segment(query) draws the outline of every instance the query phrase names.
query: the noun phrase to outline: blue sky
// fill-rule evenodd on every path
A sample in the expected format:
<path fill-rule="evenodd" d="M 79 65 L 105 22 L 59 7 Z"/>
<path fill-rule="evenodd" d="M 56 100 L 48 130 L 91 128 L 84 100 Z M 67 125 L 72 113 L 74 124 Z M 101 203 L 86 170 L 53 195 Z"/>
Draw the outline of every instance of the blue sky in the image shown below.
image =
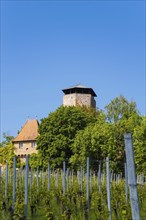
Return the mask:
<path fill-rule="evenodd" d="M 63 96 L 62 89 L 81 83 L 88 87 L 92 87 L 97 95 L 96 101 L 98 108 L 102 109 L 113 99 L 123 94 L 129 101 L 135 101 L 139 110 L 142 115 L 146 115 L 146 104 L 145 51 L 145 1 L 1 1 L 1 134 L 6 131 L 6 134 L 15 136 L 24 124 L 28 118 L 34 118 L 37 116 L 38 120 L 47 116 L 50 112 L 54 111 L 62 104 Z"/>

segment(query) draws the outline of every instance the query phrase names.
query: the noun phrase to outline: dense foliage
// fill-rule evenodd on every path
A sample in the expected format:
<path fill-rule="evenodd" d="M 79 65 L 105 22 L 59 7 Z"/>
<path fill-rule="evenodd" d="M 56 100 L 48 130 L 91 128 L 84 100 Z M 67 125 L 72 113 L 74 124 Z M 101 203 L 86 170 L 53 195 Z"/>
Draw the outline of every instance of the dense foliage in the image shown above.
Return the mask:
<path fill-rule="evenodd" d="M 146 175 L 146 117 L 143 117 L 141 123 L 135 127 L 133 134 L 134 142 L 135 155 L 135 159 L 136 163 L 137 171 L 139 173 L 143 171 Z"/>
<path fill-rule="evenodd" d="M 108 155 L 111 160 L 111 168 L 116 172 L 123 171 L 123 167 L 120 165 L 124 163 L 125 159 L 124 133 L 132 133 L 133 135 L 134 148 L 135 152 L 136 163 L 139 167 L 138 172 L 141 172 L 141 168 L 146 173 L 145 155 L 146 149 L 146 117 L 141 116 L 137 110 L 135 102 L 130 102 L 122 96 L 120 96 L 111 101 L 105 108 L 105 111 L 94 110 L 89 108 L 77 107 L 67 107 L 61 106 L 54 112 L 50 114 L 46 118 L 42 119 L 39 128 L 40 135 L 38 138 L 37 144 L 39 151 L 38 157 L 42 159 L 42 166 L 45 166 L 49 162 L 54 167 L 58 167 L 62 166 L 63 161 L 67 161 L 70 167 L 77 169 L 82 165 L 83 167 L 88 156 L 91 160 L 91 166 L 95 167 L 98 161 L 104 160 Z"/>
<path fill-rule="evenodd" d="M 0 164 L 6 165 L 4 164 L 6 164 L 6 160 L 11 166 L 13 162 L 14 152 L 14 147 L 12 143 L 13 136 L 7 136 L 4 132 L 3 136 L 3 140 L 0 144 Z"/>
<path fill-rule="evenodd" d="M 86 107 L 77 107 L 71 106 L 67 107 L 61 106 L 55 111 L 49 114 L 48 117 L 41 119 L 39 127 L 39 135 L 37 141 L 38 154 L 31 155 L 30 160 L 31 167 L 47 167 L 48 162 L 52 165 L 50 166 L 57 168 L 62 167 L 63 161 L 66 161 L 69 166 L 75 169 L 85 165 L 86 158 L 90 157 L 91 164 L 92 168 L 95 168 L 99 162 L 103 160 L 108 156 L 111 161 L 111 169 L 115 172 L 119 172 L 123 171 L 123 166 L 125 158 L 124 133 L 132 133 L 135 155 L 135 160 L 138 174 L 142 172 L 146 173 L 146 116 L 141 116 L 136 107 L 136 102 L 129 102 L 124 96 L 120 96 L 112 100 L 106 107 L 104 111 L 101 111 Z M 11 142 L 12 138 L 13 137 L 4 135 L 4 140 L 0 145 L 0 163 L 4 164 L 6 160 L 10 161 L 14 154 L 14 149 Z"/>
<path fill-rule="evenodd" d="M 74 139 L 79 130 L 83 130 L 90 124 L 94 124 L 99 113 L 92 109 L 79 107 L 70 107 L 72 106 L 67 107 L 61 106 L 55 112 L 48 114 L 50 115 L 46 118 L 42 119 L 39 128 L 39 134 L 40 134 L 37 141 L 37 148 L 42 157 L 43 162 L 44 166 L 50 161 L 50 163 L 54 166 L 58 166 L 58 167 L 62 166 L 63 161 L 68 159 L 73 155 L 72 144 L 74 143 Z"/>

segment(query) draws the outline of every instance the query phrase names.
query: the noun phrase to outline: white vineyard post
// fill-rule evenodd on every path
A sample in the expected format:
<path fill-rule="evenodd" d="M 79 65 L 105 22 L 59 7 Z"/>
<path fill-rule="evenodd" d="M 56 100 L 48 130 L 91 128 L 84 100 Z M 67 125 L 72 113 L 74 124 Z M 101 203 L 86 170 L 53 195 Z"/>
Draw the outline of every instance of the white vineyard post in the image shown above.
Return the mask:
<path fill-rule="evenodd" d="M 48 191 L 50 191 L 50 164 L 48 164 Z"/>
<path fill-rule="evenodd" d="M 83 192 L 83 183 L 85 179 L 85 178 L 84 174 L 85 176 L 84 172 L 84 168 L 82 166 L 82 188 L 81 188 Z"/>
<path fill-rule="evenodd" d="M 7 205 L 7 200 L 8 186 L 8 171 L 9 169 L 8 162 L 6 162 L 6 166 L 5 177 L 5 199 Z"/>
<path fill-rule="evenodd" d="M 16 158 L 14 155 L 13 162 L 13 187 L 12 200 L 12 208 L 14 212 L 16 197 Z"/>
<path fill-rule="evenodd" d="M 73 187 L 74 179 L 74 170 L 72 170 L 71 175 L 72 181 L 72 185 Z"/>
<path fill-rule="evenodd" d="M 39 183 L 39 171 L 37 166 L 37 172 L 36 176 L 37 182 L 37 189 L 38 191 Z"/>
<path fill-rule="evenodd" d="M 126 198 L 126 202 L 128 202 L 128 179 L 127 168 L 127 164 L 125 162 L 125 190 Z"/>
<path fill-rule="evenodd" d="M 132 211 L 132 220 L 140 220 L 140 214 L 138 198 L 137 184 L 136 179 L 136 172 L 135 168 L 134 155 L 133 146 L 132 137 L 131 133 L 126 133 L 128 134 L 124 134 L 124 138 L 126 154 L 127 171 L 128 175 L 128 182 L 130 194 L 131 207 Z"/>
<path fill-rule="evenodd" d="M 144 185 L 144 174 L 143 172 L 140 176 L 140 184 L 143 185 Z"/>
<path fill-rule="evenodd" d="M 30 174 L 29 182 L 30 196 L 30 203 L 32 200 L 32 190 L 33 176 L 33 172 L 31 167 Z"/>
<path fill-rule="evenodd" d="M 28 210 L 28 176 L 29 172 L 28 161 L 28 155 L 26 155 L 26 159 L 25 174 L 25 193 L 24 208 L 24 215 L 26 218 L 27 220 Z"/>
<path fill-rule="evenodd" d="M 94 170 L 93 174 L 93 178 L 94 182 L 93 180 L 95 186 L 96 179 L 96 175 Z"/>
<path fill-rule="evenodd" d="M 100 161 L 98 168 L 98 190 L 100 194 L 101 192 L 101 163 Z"/>
<path fill-rule="evenodd" d="M 66 189 L 68 192 L 69 186 L 69 168 L 67 168 L 66 173 Z"/>
<path fill-rule="evenodd" d="M 63 175 L 62 179 L 63 189 L 63 194 L 65 194 L 66 182 L 66 165 L 64 160 L 63 165 Z"/>
<path fill-rule="evenodd" d="M 77 180 L 79 186 L 80 184 L 80 173 L 77 169 Z"/>
<path fill-rule="evenodd" d="M 114 172 L 114 182 L 116 182 L 116 174 Z"/>
<path fill-rule="evenodd" d="M 80 187 L 81 193 L 83 189 L 83 184 L 82 186 L 83 182 L 83 170 L 81 166 L 80 169 Z"/>
<path fill-rule="evenodd" d="M 113 179 L 113 172 L 111 172 L 110 175 L 110 180 L 112 183 Z"/>
<path fill-rule="evenodd" d="M 92 172 L 90 168 L 90 191 L 92 194 Z"/>
<path fill-rule="evenodd" d="M 89 215 L 89 157 L 87 157 L 87 165 L 86 178 L 86 198 L 88 210 L 88 217 Z"/>
<path fill-rule="evenodd" d="M 109 159 L 107 156 L 106 161 L 106 179 L 107 193 L 107 200 L 109 215 L 109 220 L 113 219 L 112 218 L 111 204 L 111 200 L 110 185 L 110 170 L 109 163 Z"/>
<path fill-rule="evenodd" d="M 57 168 L 56 177 L 56 186 L 58 189 L 58 170 Z"/>
<path fill-rule="evenodd" d="M 44 167 L 41 172 L 41 183 L 43 187 L 44 181 Z"/>
<path fill-rule="evenodd" d="M 29 182 L 30 186 L 30 190 L 32 188 L 33 176 L 33 172 L 31 167 L 30 174 L 30 180 Z"/>

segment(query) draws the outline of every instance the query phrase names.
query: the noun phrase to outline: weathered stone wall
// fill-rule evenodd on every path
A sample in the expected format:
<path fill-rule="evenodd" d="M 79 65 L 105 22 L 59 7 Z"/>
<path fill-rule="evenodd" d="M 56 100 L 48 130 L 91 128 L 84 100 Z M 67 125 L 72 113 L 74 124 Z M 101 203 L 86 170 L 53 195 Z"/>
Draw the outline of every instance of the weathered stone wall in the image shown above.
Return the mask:
<path fill-rule="evenodd" d="M 76 94 L 75 93 L 73 94 L 68 94 L 63 96 L 63 105 L 66 106 L 75 106 Z"/>
<path fill-rule="evenodd" d="M 36 146 L 34 147 L 32 147 L 32 142 L 20 142 L 23 143 L 23 147 L 21 148 L 19 148 L 19 141 L 18 143 L 14 143 L 15 151 L 14 151 L 17 156 L 20 155 L 18 156 L 32 154 L 33 153 L 37 153 Z"/>
<path fill-rule="evenodd" d="M 66 106 L 75 106 L 79 105 L 81 106 L 85 105 L 91 107 L 96 108 L 96 102 L 94 98 L 91 94 L 86 94 L 72 93 L 74 94 L 70 94 L 64 95 L 63 100 L 63 105 Z"/>
<path fill-rule="evenodd" d="M 94 108 L 96 108 L 96 102 L 93 96 L 91 96 L 91 106 Z"/>

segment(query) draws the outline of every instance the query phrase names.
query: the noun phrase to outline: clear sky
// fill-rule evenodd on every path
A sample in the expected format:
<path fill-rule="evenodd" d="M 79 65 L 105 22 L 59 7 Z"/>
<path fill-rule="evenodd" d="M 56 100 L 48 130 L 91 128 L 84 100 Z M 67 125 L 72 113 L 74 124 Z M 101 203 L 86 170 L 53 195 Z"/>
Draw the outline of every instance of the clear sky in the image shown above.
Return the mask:
<path fill-rule="evenodd" d="M 62 89 L 75 85 L 79 83 L 92 88 L 96 92 L 97 96 L 96 100 L 98 108 L 102 109 L 113 99 L 123 94 L 129 101 L 135 101 L 139 110 L 142 115 L 146 115 L 146 108 L 145 45 L 145 1 L 59 1 L 10 1 L 1 1 L 1 109 L 1 135 L 4 131 L 8 135 L 16 136 L 18 132 L 29 117 L 33 119 L 37 116 L 38 120 L 47 116 L 50 112 L 54 111 L 62 104 L 63 98 L 63 94 Z"/>

